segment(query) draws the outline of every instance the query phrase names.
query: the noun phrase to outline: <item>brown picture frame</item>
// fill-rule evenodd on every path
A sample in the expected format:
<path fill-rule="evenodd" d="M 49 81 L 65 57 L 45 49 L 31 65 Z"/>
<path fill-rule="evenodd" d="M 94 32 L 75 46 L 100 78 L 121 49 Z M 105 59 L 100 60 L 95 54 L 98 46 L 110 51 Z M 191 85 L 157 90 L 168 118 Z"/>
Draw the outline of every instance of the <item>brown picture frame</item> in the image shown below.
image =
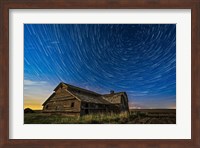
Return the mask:
<path fill-rule="evenodd" d="M 71 147 L 69 148 L 78 147 L 94 147 L 125 148 L 129 147 L 148 148 L 165 148 L 170 147 L 180 148 L 184 147 L 193 148 L 200 148 L 200 1 L 198 0 L 129 0 L 89 0 L 85 1 L 79 0 L 14 0 L 0 0 L 0 21 L 1 19 L 0 28 L 0 78 L 0 129 L 0 147 L 21 147 L 19 148 L 28 147 Z M 9 9 L 191 9 L 192 15 L 192 29 L 192 52 L 191 71 L 192 75 L 191 82 L 192 82 L 191 87 L 192 92 L 191 96 L 192 100 L 191 101 L 192 117 L 191 121 L 192 125 L 191 130 L 191 139 L 187 140 L 180 140 L 176 139 L 172 140 L 168 139 L 162 140 L 117 140 L 82 140 L 78 139 L 68 140 L 25 140 L 9 139 Z"/>

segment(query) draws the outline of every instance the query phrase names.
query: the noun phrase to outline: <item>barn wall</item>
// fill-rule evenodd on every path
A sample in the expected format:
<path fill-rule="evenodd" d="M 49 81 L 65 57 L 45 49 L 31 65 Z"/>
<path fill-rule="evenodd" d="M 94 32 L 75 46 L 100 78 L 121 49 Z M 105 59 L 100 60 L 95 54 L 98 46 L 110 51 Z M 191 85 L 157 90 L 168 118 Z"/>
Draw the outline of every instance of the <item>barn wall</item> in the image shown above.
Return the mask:
<path fill-rule="evenodd" d="M 121 98 L 120 109 L 121 107 L 121 112 L 128 111 L 129 113 L 128 99 L 125 95 L 122 95 Z"/>
<path fill-rule="evenodd" d="M 50 111 L 67 111 L 76 112 L 80 112 L 80 101 L 79 101 L 76 99 L 72 99 L 68 100 L 54 101 L 49 102 L 44 106 L 43 110 Z"/>
<path fill-rule="evenodd" d="M 98 104 L 92 103 L 82 102 L 81 105 L 81 115 L 91 114 L 100 113 L 119 113 L 121 112 L 120 105 L 121 104 Z"/>
<path fill-rule="evenodd" d="M 55 93 L 56 93 L 54 97 L 53 97 L 49 100 L 48 101 L 43 108 L 43 112 L 67 112 L 71 113 L 70 112 L 74 113 L 77 112 L 77 113 L 81 111 L 80 108 L 81 102 L 78 100 L 73 96 L 69 93 L 63 89 L 59 88 Z"/>
<path fill-rule="evenodd" d="M 102 113 L 106 112 L 106 105 L 104 104 L 99 104 L 88 102 L 82 102 L 81 105 L 81 115 L 89 114 L 94 113 Z"/>

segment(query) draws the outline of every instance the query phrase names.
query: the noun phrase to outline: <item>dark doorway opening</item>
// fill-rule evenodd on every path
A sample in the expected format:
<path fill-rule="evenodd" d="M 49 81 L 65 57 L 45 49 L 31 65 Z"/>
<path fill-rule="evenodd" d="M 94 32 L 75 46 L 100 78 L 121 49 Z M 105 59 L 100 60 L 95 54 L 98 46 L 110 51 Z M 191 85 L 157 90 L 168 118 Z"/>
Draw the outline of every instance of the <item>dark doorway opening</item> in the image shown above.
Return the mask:
<path fill-rule="evenodd" d="M 48 109 L 49 106 L 47 104 L 45 108 Z"/>
<path fill-rule="evenodd" d="M 85 111 L 85 114 L 88 114 L 89 112 L 87 108 Z"/>
<path fill-rule="evenodd" d="M 74 102 L 72 102 L 71 105 L 71 107 L 74 107 Z"/>
<path fill-rule="evenodd" d="M 85 114 L 88 114 L 89 113 L 88 108 L 88 103 L 86 103 L 85 106 L 86 110 L 85 108 Z"/>

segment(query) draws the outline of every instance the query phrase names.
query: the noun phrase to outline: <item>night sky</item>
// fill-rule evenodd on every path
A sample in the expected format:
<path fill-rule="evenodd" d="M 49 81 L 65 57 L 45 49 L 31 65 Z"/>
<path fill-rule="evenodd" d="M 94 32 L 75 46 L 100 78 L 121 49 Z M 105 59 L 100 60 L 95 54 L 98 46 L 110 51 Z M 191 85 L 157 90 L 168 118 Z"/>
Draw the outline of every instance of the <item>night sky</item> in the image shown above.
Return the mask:
<path fill-rule="evenodd" d="M 176 108 L 176 24 L 24 24 L 24 95 L 25 105 L 34 108 L 40 108 L 42 103 L 46 100 L 53 90 L 61 81 L 77 86 L 104 94 L 112 90 L 116 92 L 121 91 L 127 92 L 129 100 L 130 107 L 135 108 Z"/>

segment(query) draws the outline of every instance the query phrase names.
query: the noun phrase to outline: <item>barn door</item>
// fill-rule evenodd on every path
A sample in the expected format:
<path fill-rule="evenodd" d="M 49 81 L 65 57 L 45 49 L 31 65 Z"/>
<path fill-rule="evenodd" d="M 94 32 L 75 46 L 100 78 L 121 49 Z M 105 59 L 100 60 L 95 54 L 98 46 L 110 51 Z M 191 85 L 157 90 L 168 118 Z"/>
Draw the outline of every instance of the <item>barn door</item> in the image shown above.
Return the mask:
<path fill-rule="evenodd" d="M 88 107 L 88 103 L 85 104 L 86 109 L 85 110 L 85 114 L 88 114 L 89 112 Z"/>

